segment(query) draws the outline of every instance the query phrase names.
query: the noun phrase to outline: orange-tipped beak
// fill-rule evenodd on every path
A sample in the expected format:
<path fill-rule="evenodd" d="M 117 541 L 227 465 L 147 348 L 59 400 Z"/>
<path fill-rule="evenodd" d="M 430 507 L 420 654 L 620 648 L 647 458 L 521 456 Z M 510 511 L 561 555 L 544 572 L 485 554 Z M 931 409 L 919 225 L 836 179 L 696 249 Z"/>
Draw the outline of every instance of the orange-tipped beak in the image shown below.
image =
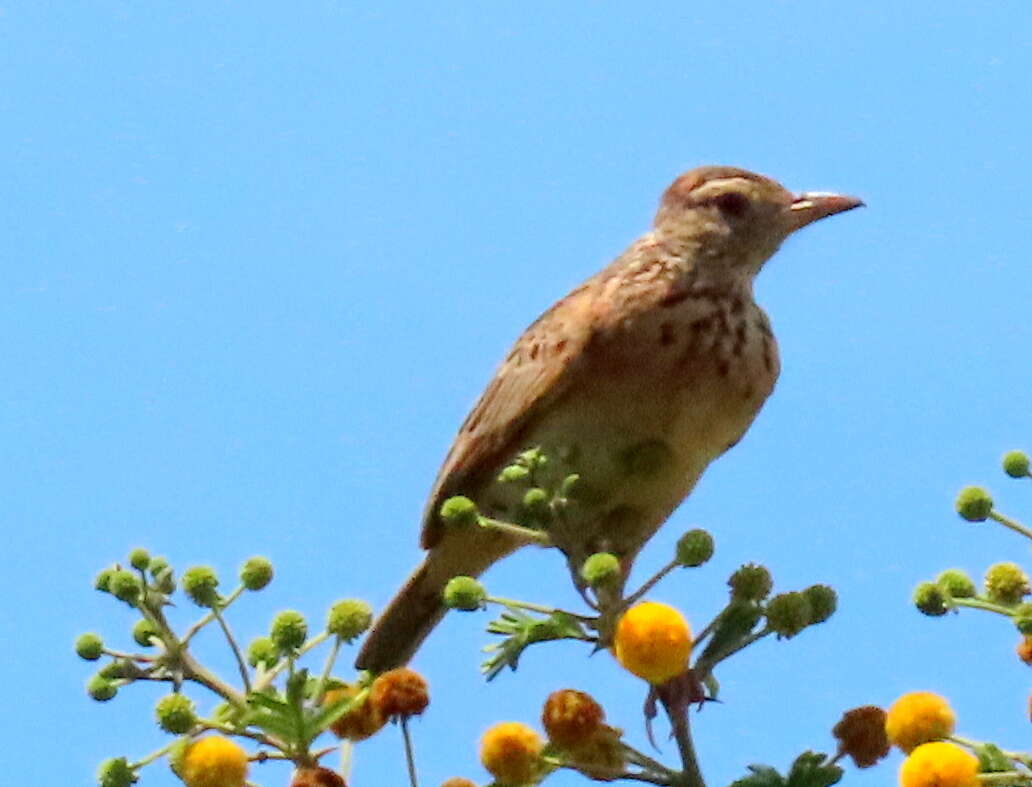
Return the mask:
<path fill-rule="evenodd" d="M 792 231 L 797 230 L 817 220 L 865 205 L 863 201 L 854 197 L 825 192 L 806 192 L 797 196 L 789 206 L 789 223 Z"/>

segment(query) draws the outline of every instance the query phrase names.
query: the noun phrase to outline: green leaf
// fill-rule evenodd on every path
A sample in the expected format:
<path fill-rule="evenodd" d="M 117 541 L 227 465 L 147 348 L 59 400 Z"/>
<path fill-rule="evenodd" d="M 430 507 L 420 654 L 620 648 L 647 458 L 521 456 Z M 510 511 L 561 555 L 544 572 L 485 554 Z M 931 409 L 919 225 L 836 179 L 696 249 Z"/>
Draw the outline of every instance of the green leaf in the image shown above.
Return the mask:
<path fill-rule="evenodd" d="M 747 767 L 753 773 L 732 783 L 729 787 L 784 787 L 785 781 L 778 771 L 769 766 L 752 764 Z"/>
<path fill-rule="evenodd" d="M 506 607 L 506 611 L 497 619 L 488 624 L 487 631 L 494 634 L 500 634 L 507 638 L 484 649 L 489 652 L 496 652 L 481 667 L 487 680 L 493 680 L 506 666 L 515 671 L 522 652 L 530 645 L 538 642 L 562 639 L 575 639 L 591 641 L 591 637 L 577 618 L 567 613 L 557 611 L 545 618 L 536 618 L 514 607 Z"/>
<path fill-rule="evenodd" d="M 974 751 L 979 761 L 979 772 L 1001 772 L 1013 770 L 1015 767 L 1011 759 L 1002 752 L 999 747 L 991 743 L 985 743 L 976 746 Z"/>
<path fill-rule="evenodd" d="M 281 738 L 287 741 L 296 741 L 297 731 L 293 719 L 270 712 L 255 712 L 250 721 L 251 725 L 255 726 L 267 733 Z"/>
<path fill-rule="evenodd" d="M 290 708 L 286 703 L 274 696 L 261 692 L 256 692 L 248 695 L 247 700 L 248 704 L 267 709 L 274 712 L 284 712 Z"/>
<path fill-rule="evenodd" d="M 789 771 L 787 781 L 787 787 L 829 787 L 839 782 L 843 774 L 843 769 L 836 765 L 830 764 L 828 756 L 822 753 L 807 751 L 800 755 L 794 762 Z"/>

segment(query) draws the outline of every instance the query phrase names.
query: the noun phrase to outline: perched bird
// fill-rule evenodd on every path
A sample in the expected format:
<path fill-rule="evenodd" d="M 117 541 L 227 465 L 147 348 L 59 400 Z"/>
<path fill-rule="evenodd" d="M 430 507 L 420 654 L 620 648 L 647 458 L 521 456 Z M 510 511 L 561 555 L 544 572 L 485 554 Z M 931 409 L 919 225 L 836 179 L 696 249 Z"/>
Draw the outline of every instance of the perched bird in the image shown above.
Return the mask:
<path fill-rule="evenodd" d="M 739 441 L 772 390 L 779 372 L 778 350 L 767 315 L 753 300 L 753 278 L 789 235 L 813 221 L 863 205 L 857 198 L 827 193 L 793 194 L 768 177 L 732 167 L 708 166 L 681 174 L 664 193 L 652 228 L 609 265 L 553 305 L 522 334 L 463 423 L 437 477 L 424 513 L 421 545 L 429 553 L 376 622 L 355 664 L 377 672 L 405 664 L 443 615 L 442 588 L 453 575 L 475 576 L 529 541 L 490 528 L 446 528 L 438 517 L 441 503 L 452 495 L 466 495 L 489 517 L 511 521 L 521 505 L 521 490 L 498 480 L 499 473 L 520 450 L 538 446 L 549 458 L 547 483 L 578 472 L 594 492 L 551 523 L 548 532 L 554 545 L 564 552 L 574 575 L 587 557 L 602 550 L 617 555 L 626 569 L 645 543 L 689 493 L 708 464 Z"/>

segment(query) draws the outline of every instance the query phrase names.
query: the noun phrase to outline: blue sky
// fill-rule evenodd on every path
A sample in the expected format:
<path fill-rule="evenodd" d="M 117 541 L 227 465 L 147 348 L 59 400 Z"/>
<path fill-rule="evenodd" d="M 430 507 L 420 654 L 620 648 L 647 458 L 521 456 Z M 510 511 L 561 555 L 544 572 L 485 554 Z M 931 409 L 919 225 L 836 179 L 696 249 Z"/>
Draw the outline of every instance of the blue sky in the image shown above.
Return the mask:
<path fill-rule="evenodd" d="M 102 757 L 145 754 L 164 740 L 151 720 L 154 687 L 135 687 L 100 707 L 82 694 L 90 668 L 70 652 L 75 635 L 91 628 L 128 647 L 129 612 L 89 589 L 96 570 L 141 544 L 179 564 L 212 563 L 229 578 L 243 558 L 259 552 L 276 561 L 278 581 L 232 614 L 241 637 L 262 633 L 272 612 L 294 606 L 320 620 L 334 599 L 361 595 L 380 607 L 418 559 L 416 518 L 456 426 L 512 340 L 538 313 L 647 230 L 659 194 L 679 172 L 704 163 L 735 164 L 771 175 L 794 189 L 836 189 L 862 196 L 870 207 L 814 226 L 789 241 L 756 283 L 781 345 L 783 375 L 746 440 L 715 464 L 638 562 L 641 575 L 665 561 L 678 535 L 692 525 L 710 528 L 719 548 L 711 565 L 672 577 L 653 596 L 681 607 L 698 628 L 722 605 L 726 576 L 744 561 L 764 561 L 783 590 L 827 581 L 841 592 L 839 615 L 789 642 L 761 642 L 722 669 L 722 698 L 694 721 L 708 782 L 726 785 L 752 761 L 783 765 L 803 748 L 831 748 L 828 731 L 842 710 L 921 688 L 950 696 L 964 733 L 1017 747 L 1026 739 L 1026 668 L 1011 654 L 1016 635 L 1005 621 L 975 614 L 930 621 L 909 607 L 911 586 L 950 565 L 979 575 L 989 563 L 1025 554 L 1015 535 L 959 522 L 950 507 L 960 484 L 986 480 L 1008 512 L 1029 515 L 1029 491 L 997 471 L 1002 451 L 1030 444 L 1030 208 L 1029 8 L 1018 0 L 958 9 L 938 3 L 567 3 L 473 4 L 197 2 L 8 2 L 0 6 L 0 237 L 0 446 L 5 504 L 2 633 L 11 667 L 5 773 L 45 767 L 46 782 L 87 783 Z M 544 696 L 565 685 L 593 691 L 633 742 L 643 743 L 641 683 L 571 644 L 528 652 L 519 671 L 485 687 L 476 671 L 486 616 L 453 616 L 416 658 L 434 689 L 432 710 L 413 727 L 424 784 L 459 774 L 486 781 L 475 759 L 478 734 L 495 720 L 536 721 Z M 494 592 L 574 604 L 557 556 L 527 550 L 487 576 Z M 355 784 L 402 784 L 404 774 L 396 729 L 357 749 Z M 847 774 L 852 784 L 890 784 L 899 756 L 870 774 Z M 265 785 L 286 784 L 286 772 L 266 765 L 253 773 Z M 205 651 L 230 675 L 213 631 Z M 175 783 L 158 768 L 143 783 Z"/>

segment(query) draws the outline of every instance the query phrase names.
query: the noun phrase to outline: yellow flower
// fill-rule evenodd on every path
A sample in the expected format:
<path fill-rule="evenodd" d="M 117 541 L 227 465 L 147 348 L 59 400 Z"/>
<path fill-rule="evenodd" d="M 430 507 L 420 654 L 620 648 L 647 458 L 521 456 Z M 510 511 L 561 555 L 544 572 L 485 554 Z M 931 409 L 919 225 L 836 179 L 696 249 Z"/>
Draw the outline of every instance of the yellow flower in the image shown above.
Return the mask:
<path fill-rule="evenodd" d="M 900 697 L 888 710 L 885 727 L 890 742 L 899 747 L 904 753 L 908 753 L 921 744 L 946 738 L 953 733 L 955 726 L 955 715 L 946 700 L 939 695 L 929 692 L 911 692 Z"/>
<path fill-rule="evenodd" d="M 625 612 L 617 625 L 613 646 L 616 658 L 623 667 L 633 674 L 655 684 L 661 684 L 685 670 L 692 645 L 691 633 L 687 623 L 679 611 L 667 605 L 655 602 L 644 602 L 636 605 Z"/>
<path fill-rule="evenodd" d="M 976 757 L 952 743 L 938 742 L 924 743 L 914 749 L 901 766 L 899 780 L 901 787 L 978 787 L 978 761 Z"/>
<path fill-rule="evenodd" d="M 183 756 L 180 767 L 180 776 L 188 787 L 240 787 L 244 784 L 248 768 L 247 754 L 240 746 L 230 739 L 221 736 L 211 735 L 200 739 L 189 745 Z"/>
<path fill-rule="evenodd" d="M 541 772 L 540 757 L 543 747 L 543 741 L 535 731 L 526 725 L 518 722 L 504 722 L 495 725 L 486 731 L 481 740 L 480 758 L 483 765 L 498 782 L 507 785 L 522 785 L 537 781 Z"/>

